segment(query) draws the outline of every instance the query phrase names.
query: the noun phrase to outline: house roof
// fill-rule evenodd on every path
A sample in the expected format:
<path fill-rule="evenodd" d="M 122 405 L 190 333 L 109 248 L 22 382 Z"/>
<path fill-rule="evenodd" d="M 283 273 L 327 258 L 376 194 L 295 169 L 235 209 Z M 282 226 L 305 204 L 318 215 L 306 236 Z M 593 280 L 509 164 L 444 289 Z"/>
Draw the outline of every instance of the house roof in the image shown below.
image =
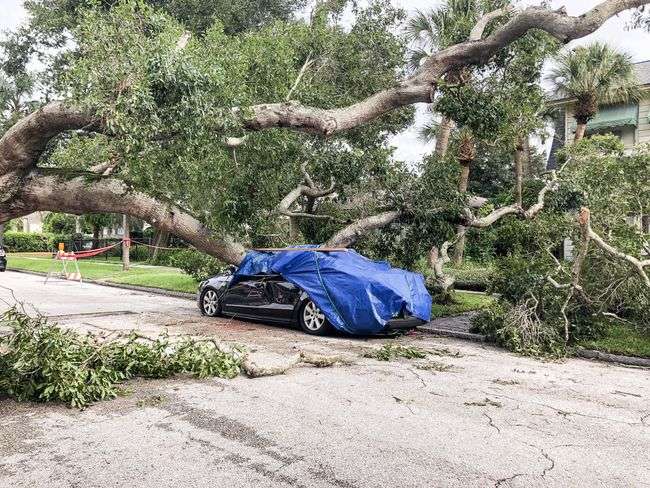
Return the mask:
<path fill-rule="evenodd" d="M 639 83 L 642 87 L 650 87 L 650 60 L 638 62 L 633 64 L 634 70 L 637 76 Z M 558 92 L 554 93 L 549 93 L 549 98 L 551 102 L 562 102 L 568 100 L 568 98 L 565 94 Z"/>

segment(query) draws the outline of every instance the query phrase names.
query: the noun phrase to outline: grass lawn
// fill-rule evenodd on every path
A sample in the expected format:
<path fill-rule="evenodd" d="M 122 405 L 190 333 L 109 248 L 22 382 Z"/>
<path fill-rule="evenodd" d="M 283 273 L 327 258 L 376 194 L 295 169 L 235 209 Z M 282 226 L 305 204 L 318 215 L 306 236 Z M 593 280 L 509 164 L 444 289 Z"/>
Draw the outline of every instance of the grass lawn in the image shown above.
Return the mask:
<path fill-rule="evenodd" d="M 98 259 L 79 260 L 78 264 L 83 278 L 100 281 L 145 286 L 183 292 L 195 293 L 199 283 L 190 276 L 175 268 L 141 265 L 134 263 L 128 272 L 122 271 L 121 263 L 98 258 Z M 48 256 L 35 254 L 10 254 L 8 258 L 8 269 L 14 269 L 41 272 L 45 273 L 49 271 L 52 265 L 52 258 Z M 54 271 L 62 271 L 61 263 L 57 261 Z"/>
<path fill-rule="evenodd" d="M 432 306 L 431 318 L 433 319 L 441 317 L 457 315 L 462 313 L 480 309 L 488 306 L 494 299 L 488 295 L 477 293 L 473 293 L 458 291 L 455 294 L 456 303 L 444 305 L 434 303 Z"/>
<path fill-rule="evenodd" d="M 585 348 L 615 354 L 650 358 L 650 334 L 642 332 L 632 326 L 619 323 L 611 323 L 607 333 L 604 337 L 595 340 L 585 341 L 579 344 Z"/>

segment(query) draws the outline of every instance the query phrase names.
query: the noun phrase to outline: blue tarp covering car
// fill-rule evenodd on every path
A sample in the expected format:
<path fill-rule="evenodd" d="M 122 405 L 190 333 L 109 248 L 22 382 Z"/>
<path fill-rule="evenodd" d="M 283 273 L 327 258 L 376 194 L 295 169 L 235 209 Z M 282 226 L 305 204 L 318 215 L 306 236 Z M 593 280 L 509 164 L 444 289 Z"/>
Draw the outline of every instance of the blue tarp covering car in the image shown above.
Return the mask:
<path fill-rule="evenodd" d="M 422 275 L 391 267 L 388 263 L 370 260 L 352 250 L 333 252 L 324 252 L 306 248 L 298 250 L 272 252 L 260 251 L 249 251 L 233 277 L 235 283 L 244 277 L 265 274 L 278 274 L 304 291 L 323 312 L 331 324 L 338 330 L 352 334 L 374 334 L 382 332 L 389 320 L 408 314 L 425 321 L 430 321 L 431 300 Z"/>

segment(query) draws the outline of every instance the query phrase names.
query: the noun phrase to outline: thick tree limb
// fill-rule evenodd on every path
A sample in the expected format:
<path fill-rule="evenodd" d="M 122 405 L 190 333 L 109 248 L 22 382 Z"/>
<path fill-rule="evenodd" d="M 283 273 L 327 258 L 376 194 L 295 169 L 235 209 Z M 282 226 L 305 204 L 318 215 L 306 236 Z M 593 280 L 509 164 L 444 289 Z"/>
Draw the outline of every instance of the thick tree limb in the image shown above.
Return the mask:
<path fill-rule="evenodd" d="M 244 256 L 244 248 L 228 236 L 218 236 L 185 211 L 173 205 L 164 203 L 129 188 L 122 181 L 112 178 L 98 178 L 90 174 L 86 177 L 65 178 L 45 171 L 34 170 L 22 178 L 20 191 L 9 203 L 0 205 L 0 223 L 38 211 L 55 211 L 75 214 L 94 213 L 111 213 L 124 214 L 144 220 L 159 229 L 178 236 L 189 242 L 199 250 L 219 258 L 229 263 L 238 264 Z"/>
<path fill-rule="evenodd" d="M 70 107 L 61 102 L 53 102 L 23 118 L 10 128 L 0 139 L 0 175 L 35 166 L 50 140 L 62 132 L 69 130 L 99 126 L 98 120 L 93 116 Z"/>
<path fill-rule="evenodd" d="M 440 51 L 427 58 L 414 75 L 391 88 L 386 89 L 350 106 L 332 109 L 324 109 L 303 106 L 295 103 L 276 103 L 253 106 L 244 118 L 244 126 L 252 131 L 275 127 L 282 127 L 316 133 L 327 136 L 367 123 L 394 109 L 419 102 L 431 103 L 433 93 L 442 76 L 454 69 L 469 65 L 482 65 L 500 50 L 523 36 L 531 29 L 543 30 L 563 43 L 585 36 L 593 32 L 609 18 L 625 10 L 648 4 L 647 0 L 605 0 L 589 11 L 578 17 L 569 16 L 562 10 L 554 11 L 540 7 L 529 7 L 514 15 L 511 20 L 486 38 L 464 42 Z"/>
<path fill-rule="evenodd" d="M 398 219 L 403 214 L 399 211 L 388 211 L 382 213 L 361 219 L 352 223 L 339 231 L 331 238 L 327 242 L 324 246 L 331 247 L 350 247 L 362 236 L 372 231 L 386 226 Z"/>
<path fill-rule="evenodd" d="M 481 39 L 487 26 L 491 21 L 508 14 L 513 11 L 513 6 L 506 6 L 506 7 L 499 9 L 493 11 L 483 16 L 476 24 L 470 32 L 469 41 L 477 41 Z"/>

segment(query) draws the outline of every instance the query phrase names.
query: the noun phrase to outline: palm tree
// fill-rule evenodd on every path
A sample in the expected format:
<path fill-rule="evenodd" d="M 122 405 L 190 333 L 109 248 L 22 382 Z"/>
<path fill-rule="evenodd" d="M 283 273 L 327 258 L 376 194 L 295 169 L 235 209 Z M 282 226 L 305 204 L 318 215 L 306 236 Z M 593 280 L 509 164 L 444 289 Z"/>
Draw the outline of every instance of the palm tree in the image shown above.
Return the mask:
<path fill-rule="evenodd" d="M 449 0 L 435 8 L 422 11 L 418 10 L 408 21 L 406 27 L 406 34 L 415 46 L 409 53 L 409 64 L 412 69 L 417 69 L 425 58 L 431 55 L 433 51 L 443 49 L 449 46 L 466 40 L 478 16 L 476 0 Z M 453 121 L 444 115 L 439 123 L 435 125 L 435 137 L 436 141 L 435 152 L 440 158 L 446 153 L 451 132 L 454 127 Z"/>
<path fill-rule="evenodd" d="M 574 106 L 574 114 L 577 124 L 574 141 L 578 141 L 584 137 L 587 124 L 597 113 L 600 106 L 609 104 L 626 102 L 639 99 L 639 87 L 630 56 L 617 51 L 606 44 L 595 42 L 595 43 L 566 52 L 557 57 L 557 65 L 548 76 L 554 84 L 555 89 L 568 97 L 575 99 Z"/>
<path fill-rule="evenodd" d="M 408 20 L 405 28 L 407 36 L 414 46 L 409 52 L 409 66 L 414 70 L 418 68 L 423 61 L 434 52 L 468 40 L 472 29 L 476 23 L 485 13 L 502 7 L 509 3 L 509 0 L 448 0 L 435 8 L 418 11 Z M 431 132 L 435 131 L 435 153 L 440 157 L 445 155 L 448 147 L 450 135 L 455 125 L 450 118 L 443 116 L 439 123 L 430 126 L 425 131 Z M 458 81 L 460 73 L 452 72 L 447 75 L 447 81 L 453 83 Z"/>

